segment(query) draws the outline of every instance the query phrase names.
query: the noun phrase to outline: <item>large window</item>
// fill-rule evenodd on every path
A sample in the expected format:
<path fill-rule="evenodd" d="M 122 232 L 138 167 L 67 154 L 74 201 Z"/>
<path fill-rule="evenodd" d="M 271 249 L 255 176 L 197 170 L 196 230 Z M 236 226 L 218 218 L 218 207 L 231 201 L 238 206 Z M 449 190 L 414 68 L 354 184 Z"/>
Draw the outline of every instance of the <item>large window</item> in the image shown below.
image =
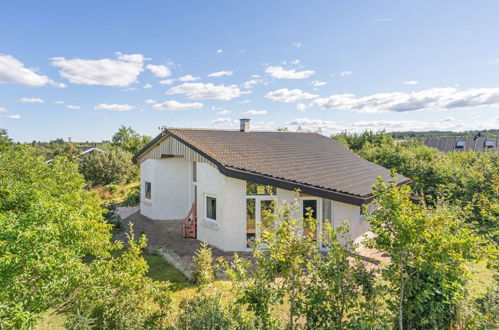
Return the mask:
<path fill-rule="evenodd" d="M 258 195 L 271 195 L 269 194 L 275 195 L 276 193 L 276 188 L 274 187 L 262 185 L 256 183 L 250 182 L 246 182 L 246 195 L 251 195 L 249 196 Z"/>
<path fill-rule="evenodd" d="M 206 196 L 206 218 L 209 220 L 215 221 L 217 220 L 216 207 L 216 198 L 212 196 Z"/>
<path fill-rule="evenodd" d="M 150 200 L 151 198 L 151 182 L 147 182 L 146 180 L 144 189 L 145 193 L 145 198 Z"/>

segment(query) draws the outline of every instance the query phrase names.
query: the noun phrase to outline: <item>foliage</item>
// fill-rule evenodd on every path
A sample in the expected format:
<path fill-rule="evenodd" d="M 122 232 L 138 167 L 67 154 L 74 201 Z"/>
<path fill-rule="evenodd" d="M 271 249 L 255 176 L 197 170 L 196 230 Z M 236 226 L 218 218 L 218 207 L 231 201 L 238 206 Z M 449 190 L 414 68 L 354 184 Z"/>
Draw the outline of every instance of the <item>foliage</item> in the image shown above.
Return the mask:
<path fill-rule="evenodd" d="M 238 303 L 244 306 L 255 315 L 257 327 L 265 329 L 278 328 L 280 324 L 274 316 L 276 307 L 285 305 L 289 328 L 294 329 L 302 325 L 306 328 L 315 329 L 323 329 L 357 327 L 383 327 L 383 321 L 378 312 L 371 307 L 377 300 L 379 291 L 374 282 L 374 273 L 367 270 L 360 260 L 349 256 L 347 249 L 354 247 L 347 237 L 348 229 L 346 225 L 334 231 L 324 223 L 323 234 L 318 241 L 314 234 L 317 222 L 310 212 L 303 218 L 295 218 L 298 205 L 283 204 L 279 206 L 274 200 L 274 210 L 264 211 L 263 217 L 267 223 L 275 223 L 275 230 L 262 232 L 262 240 L 257 240 L 252 243 L 254 264 L 245 261 L 236 255 L 232 263 L 220 260 L 233 284 Z M 320 241 L 330 251 L 324 256 L 318 248 Z"/>
<path fill-rule="evenodd" d="M 169 282 L 176 288 L 188 286 L 188 281 L 184 274 L 164 259 L 161 255 L 153 253 L 147 253 L 149 254 L 144 254 L 144 258 L 147 262 L 149 267 L 148 269 L 147 276 L 152 279 L 156 281 Z"/>
<path fill-rule="evenodd" d="M 123 149 L 133 154 L 137 153 L 143 146 L 150 142 L 151 138 L 147 136 L 142 136 L 130 127 L 126 127 L 122 125 L 118 131 L 113 135 L 112 140 L 112 145 Z"/>
<path fill-rule="evenodd" d="M 367 216 L 375 237 L 368 242 L 370 246 L 387 253 L 391 261 L 382 272 L 382 276 L 387 282 L 391 291 L 398 293 L 390 305 L 391 310 L 398 315 L 398 329 L 413 328 L 419 329 L 434 328 L 448 328 L 456 316 L 456 307 L 463 300 L 464 288 L 468 275 L 465 265 L 466 260 L 473 260 L 480 257 L 484 251 L 484 242 L 476 236 L 465 222 L 466 212 L 445 203 L 439 203 L 433 207 L 428 207 L 423 199 L 418 205 L 410 200 L 411 191 L 409 186 L 396 187 L 394 181 L 389 184 L 379 181 L 374 190 L 376 210 Z"/>
<path fill-rule="evenodd" d="M 361 135 L 351 135 L 345 134 L 338 136 L 339 140 L 358 153 L 361 157 L 406 176 L 412 180 L 411 187 L 415 196 L 424 195 L 426 202 L 433 205 L 442 199 L 462 208 L 466 207 L 471 211 L 467 215 L 467 221 L 476 224 L 476 232 L 485 233 L 499 241 L 499 152 L 454 152 L 444 153 L 432 148 L 427 147 L 414 140 L 407 140 L 406 142 L 396 143 L 385 133 L 375 134 L 368 132 Z"/>
<path fill-rule="evenodd" d="M 300 314 L 304 316 L 306 320 L 305 328 L 310 329 L 373 328 L 384 329 L 390 320 L 390 314 L 382 307 L 384 303 L 381 293 L 381 287 L 376 283 L 374 269 L 368 271 L 365 265 L 358 256 L 352 257 L 348 251 L 354 250 L 354 246 L 348 235 L 348 224 L 338 227 L 336 231 L 327 228 L 323 231 L 335 239 L 328 239 L 329 243 L 324 245 L 328 250 L 326 257 L 317 252 L 308 262 L 306 269 L 309 276 L 309 281 L 300 300 L 299 308 Z"/>
<path fill-rule="evenodd" d="M 132 230 L 128 237 L 129 246 L 125 252 L 118 257 L 110 259 L 101 259 L 93 261 L 84 271 L 78 279 L 78 289 L 72 292 L 68 297 L 62 308 L 67 317 L 67 327 L 79 329 L 90 323 L 93 328 L 104 329 L 153 329 L 165 324 L 171 311 L 169 307 L 171 299 L 167 283 L 154 281 L 145 276 L 148 270 L 147 262 L 141 255 L 143 250 L 146 246 L 147 242 L 144 236 L 136 241 Z"/>
<path fill-rule="evenodd" d="M 138 185 L 130 191 L 125 198 L 121 204 L 123 206 L 129 207 L 134 206 L 136 206 L 140 204 L 140 188 Z"/>
<path fill-rule="evenodd" d="M 223 303 L 222 291 L 216 290 L 212 292 L 205 290 L 192 297 L 184 299 L 180 304 L 182 307 L 182 312 L 176 324 L 175 328 L 188 330 L 225 329 L 256 329 L 251 316 L 240 308 L 240 306 L 231 301 Z"/>
<path fill-rule="evenodd" d="M 48 309 L 58 313 L 70 313 L 72 322 L 82 324 L 116 324 L 122 321 L 115 308 L 127 310 L 125 306 L 134 306 L 135 310 L 130 312 L 127 316 L 129 323 L 146 324 L 142 320 L 147 316 L 147 323 L 162 316 L 161 312 L 147 312 L 148 306 L 144 301 L 165 305 L 167 291 L 148 282 L 143 275 L 148 269 L 139 253 L 145 242 L 144 238 L 137 244 L 131 243 L 129 248 L 120 258 L 111 258 L 110 251 L 122 248 L 119 243 L 111 243 L 111 226 L 105 223 L 97 196 L 84 189 L 85 183 L 75 164 L 64 158 L 55 158 L 52 164 L 44 163 L 43 158 L 36 157 L 32 149 L 21 147 L 15 150 L 0 153 L 0 328 L 28 328 L 33 326 Z"/>
<path fill-rule="evenodd" d="M 9 137 L 6 129 L 0 129 L 0 152 L 5 150 L 6 151 L 12 148 L 13 144 L 12 139 Z"/>
<path fill-rule="evenodd" d="M 206 242 L 202 242 L 200 249 L 197 250 L 193 258 L 194 270 L 192 274 L 192 278 L 195 283 L 201 286 L 205 286 L 214 281 L 215 271 L 213 265 L 212 249 L 208 245 Z"/>
<path fill-rule="evenodd" d="M 132 155 L 128 152 L 117 148 L 113 148 L 104 153 L 96 153 L 83 157 L 79 164 L 79 169 L 85 178 L 86 181 L 92 186 L 114 184 L 122 185 L 130 182 L 138 177 L 138 171 L 131 160 Z"/>

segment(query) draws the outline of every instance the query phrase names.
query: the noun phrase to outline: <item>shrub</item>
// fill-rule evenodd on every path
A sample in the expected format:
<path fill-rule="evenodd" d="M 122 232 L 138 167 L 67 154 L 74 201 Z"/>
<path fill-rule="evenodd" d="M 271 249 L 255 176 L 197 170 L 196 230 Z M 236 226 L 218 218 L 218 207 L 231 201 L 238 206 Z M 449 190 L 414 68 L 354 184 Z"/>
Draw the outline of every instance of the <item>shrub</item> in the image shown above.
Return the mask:
<path fill-rule="evenodd" d="M 82 159 L 79 164 L 79 170 L 83 175 L 90 186 L 115 184 L 120 185 L 128 183 L 137 178 L 138 174 L 138 170 L 132 162 L 131 159 L 132 155 L 128 152 L 118 148 L 113 148 L 104 153 L 97 152 L 87 156 Z"/>
<path fill-rule="evenodd" d="M 214 281 L 214 275 L 215 271 L 213 265 L 212 249 L 208 245 L 206 242 L 202 242 L 200 247 L 193 258 L 194 266 L 194 270 L 192 276 L 193 281 L 197 284 L 201 286 L 205 286 Z"/>
<path fill-rule="evenodd" d="M 250 315 L 241 310 L 238 305 L 231 301 L 224 303 L 222 293 L 218 291 L 211 293 L 204 291 L 191 298 L 184 299 L 180 304 L 182 311 L 176 325 L 177 329 L 193 330 L 218 329 L 255 329 L 255 326 L 251 320 Z"/>
<path fill-rule="evenodd" d="M 138 186 L 134 188 L 133 188 L 126 197 L 124 201 L 123 201 L 121 205 L 127 207 L 136 206 L 140 204 L 140 187 Z"/>

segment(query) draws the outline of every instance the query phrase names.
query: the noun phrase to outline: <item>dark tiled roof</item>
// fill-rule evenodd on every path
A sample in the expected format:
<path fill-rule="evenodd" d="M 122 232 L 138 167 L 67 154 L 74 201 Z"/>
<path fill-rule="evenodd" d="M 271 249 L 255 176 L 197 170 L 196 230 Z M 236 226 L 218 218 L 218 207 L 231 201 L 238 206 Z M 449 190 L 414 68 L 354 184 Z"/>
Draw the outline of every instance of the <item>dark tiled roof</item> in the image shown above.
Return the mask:
<path fill-rule="evenodd" d="M 458 151 L 485 151 L 498 150 L 499 137 L 429 137 L 431 138 L 426 138 L 424 142 L 426 146 L 430 147 L 435 148 L 443 152 Z M 464 142 L 464 147 L 460 148 L 456 147 L 459 140 Z M 491 141 L 492 147 L 486 147 L 486 141 Z"/>
<path fill-rule="evenodd" d="M 327 198 L 358 204 L 368 201 L 372 196 L 372 185 L 376 183 L 376 178 L 380 176 L 386 180 L 390 179 L 390 171 L 384 168 L 359 157 L 335 140 L 315 133 L 277 132 L 265 132 L 257 131 L 243 132 L 231 130 L 175 129 L 168 129 L 166 133 L 195 150 L 217 165 L 220 171 L 227 176 L 254 181 L 258 183 L 271 185 L 285 189 L 292 189 L 299 188 L 305 193 Z M 400 183 L 408 182 L 408 178 L 398 175 Z M 149 148 L 146 148 L 133 157 L 137 159 L 138 155 Z"/>

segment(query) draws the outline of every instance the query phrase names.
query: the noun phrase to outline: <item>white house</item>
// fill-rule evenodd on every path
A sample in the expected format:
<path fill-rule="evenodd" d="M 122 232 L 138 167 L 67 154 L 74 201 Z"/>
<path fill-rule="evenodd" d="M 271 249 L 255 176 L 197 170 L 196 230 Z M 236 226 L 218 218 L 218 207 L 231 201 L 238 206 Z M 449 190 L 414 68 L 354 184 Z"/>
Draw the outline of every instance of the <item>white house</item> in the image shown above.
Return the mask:
<path fill-rule="evenodd" d="M 186 218 L 191 209 L 190 219 L 197 225 L 192 228 L 196 237 L 224 251 L 247 251 L 247 241 L 260 235 L 261 212 L 271 206 L 272 197 L 266 187 L 271 186 L 273 196 L 280 202 L 299 202 L 301 213 L 310 208 L 320 224 L 324 221 L 331 221 L 333 226 L 349 221 L 351 234 L 353 240 L 369 230 L 369 225 L 360 214 L 360 206 L 372 200 L 372 187 L 379 175 L 387 181 L 390 177 L 389 170 L 360 158 L 333 139 L 315 133 L 262 131 L 250 131 L 248 119 L 241 119 L 241 130 L 179 129 L 166 129 L 133 157 L 133 161 L 140 166 L 141 194 L 140 214 L 155 220 L 177 220 Z M 407 183 L 409 179 L 398 175 L 400 184 Z"/>

